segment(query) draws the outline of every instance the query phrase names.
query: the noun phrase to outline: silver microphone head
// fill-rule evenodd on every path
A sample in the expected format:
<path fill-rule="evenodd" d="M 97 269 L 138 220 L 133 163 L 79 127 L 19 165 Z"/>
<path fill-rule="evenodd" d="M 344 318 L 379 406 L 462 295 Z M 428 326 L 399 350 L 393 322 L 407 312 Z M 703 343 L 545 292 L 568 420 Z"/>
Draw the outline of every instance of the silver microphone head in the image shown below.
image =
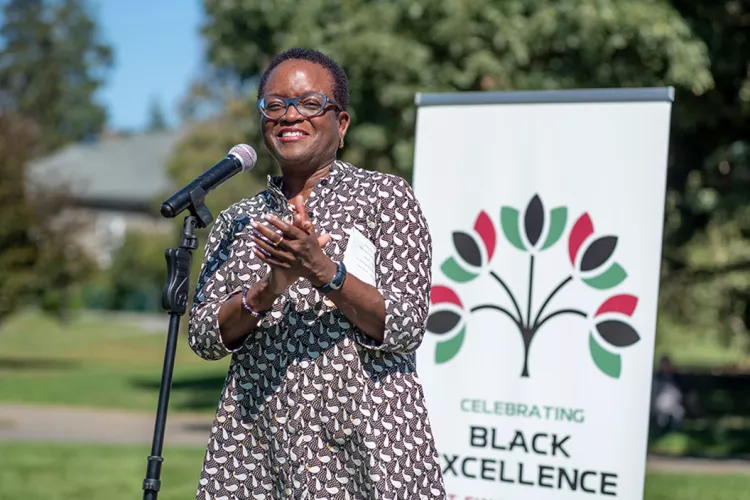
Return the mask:
<path fill-rule="evenodd" d="M 242 165 L 242 172 L 251 171 L 257 161 L 257 153 L 251 146 L 244 144 L 237 144 L 229 150 L 228 156 L 231 155 L 238 159 Z"/>

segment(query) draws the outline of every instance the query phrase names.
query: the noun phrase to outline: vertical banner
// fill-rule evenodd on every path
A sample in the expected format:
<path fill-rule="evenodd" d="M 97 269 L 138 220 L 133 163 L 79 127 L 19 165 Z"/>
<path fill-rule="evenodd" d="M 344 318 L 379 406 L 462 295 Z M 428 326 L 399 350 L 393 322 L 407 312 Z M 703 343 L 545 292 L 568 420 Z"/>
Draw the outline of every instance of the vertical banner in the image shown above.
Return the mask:
<path fill-rule="evenodd" d="M 672 88 L 529 92 L 418 94 L 414 186 L 433 234 L 433 283 L 428 331 L 418 353 L 418 369 L 424 388 L 450 500 L 552 500 L 596 498 L 643 499 L 660 264 Z"/>

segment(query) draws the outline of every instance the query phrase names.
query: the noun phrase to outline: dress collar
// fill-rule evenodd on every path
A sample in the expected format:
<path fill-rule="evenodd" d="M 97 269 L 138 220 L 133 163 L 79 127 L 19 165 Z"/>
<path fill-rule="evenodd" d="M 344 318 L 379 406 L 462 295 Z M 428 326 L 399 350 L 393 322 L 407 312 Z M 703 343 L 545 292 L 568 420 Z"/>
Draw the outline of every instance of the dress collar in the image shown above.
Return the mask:
<path fill-rule="evenodd" d="M 324 195 L 334 189 L 337 184 L 340 183 L 344 176 L 345 165 L 339 160 L 334 160 L 330 168 L 328 175 L 320 179 L 314 188 L 310 196 L 312 198 Z M 273 176 L 269 175 L 267 179 L 267 192 L 273 209 L 277 209 L 281 207 L 290 205 L 283 193 L 282 188 L 283 176 Z"/>

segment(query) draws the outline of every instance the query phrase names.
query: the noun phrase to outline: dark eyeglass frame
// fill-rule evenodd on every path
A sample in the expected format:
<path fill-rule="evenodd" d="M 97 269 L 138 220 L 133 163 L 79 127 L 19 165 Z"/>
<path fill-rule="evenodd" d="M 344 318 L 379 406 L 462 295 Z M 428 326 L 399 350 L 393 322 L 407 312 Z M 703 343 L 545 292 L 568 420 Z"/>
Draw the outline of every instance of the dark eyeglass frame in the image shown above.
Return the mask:
<path fill-rule="evenodd" d="M 319 116 L 324 113 L 328 104 L 333 104 L 339 111 L 342 108 L 332 99 L 320 92 L 312 91 L 301 94 L 298 97 L 286 98 L 275 95 L 261 97 L 256 103 L 256 106 L 260 113 L 266 118 L 270 120 L 280 120 L 287 114 L 290 106 L 294 106 L 297 113 L 304 117 L 309 118 Z M 323 101 L 319 111 L 313 114 L 304 114 L 297 106 L 299 99 L 310 96 L 315 95 L 322 97 Z M 266 114 L 263 108 L 266 101 L 269 97 L 276 99 L 284 103 L 285 107 L 284 113 L 277 117 L 272 117 Z"/>

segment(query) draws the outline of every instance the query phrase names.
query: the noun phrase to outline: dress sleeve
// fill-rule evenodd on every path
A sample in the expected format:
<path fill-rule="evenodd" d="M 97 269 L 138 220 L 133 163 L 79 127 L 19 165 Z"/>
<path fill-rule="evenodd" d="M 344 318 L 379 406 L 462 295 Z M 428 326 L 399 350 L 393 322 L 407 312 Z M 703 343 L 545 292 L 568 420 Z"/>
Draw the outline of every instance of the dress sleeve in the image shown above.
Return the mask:
<path fill-rule="evenodd" d="M 217 219 L 209 233 L 205 246 L 203 259 L 192 306 L 191 306 L 188 332 L 189 344 L 193 351 L 202 358 L 209 360 L 220 360 L 234 351 L 227 348 L 222 341 L 219 332 L 219 325 L 218 314 L 223 303 L 235 293 L 241 290 L 230 290 L 228 263 L 233 236 L 231 220 L 223 211 Z"/>
<path fill-rule="evenodd" d="M 376 231 L 376 284 L 385 301 L 385 329 L 382 344 L 362 334 L 360 343 L 370 349 L 409 353 L 415 351 L 421 343 L 425 332 L 431 284 L 432 243 L 428 225 L 413 191 L 405 180 L 392 176 L 386 176 L 386 180 L 379 188 L 378 227 Z"/>

